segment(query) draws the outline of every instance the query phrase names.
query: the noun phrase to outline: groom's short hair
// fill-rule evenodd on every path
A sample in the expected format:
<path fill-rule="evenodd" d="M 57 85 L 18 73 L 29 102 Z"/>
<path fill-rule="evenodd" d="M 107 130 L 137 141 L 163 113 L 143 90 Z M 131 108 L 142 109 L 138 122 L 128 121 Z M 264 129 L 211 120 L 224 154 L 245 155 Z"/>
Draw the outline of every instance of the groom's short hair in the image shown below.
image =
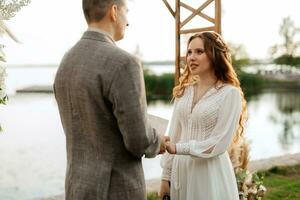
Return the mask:
<path fill-rule="evenodd" d="M 115 4 L 119 6 L 122 6 L 125 0 L 83 0 L 82 2 L 82 6 L 85 18 L 88 23 L 92 22 L 96 22 L 100 20 L 104 17 L 106 13 L 108 8 L 112 5 Z"/>

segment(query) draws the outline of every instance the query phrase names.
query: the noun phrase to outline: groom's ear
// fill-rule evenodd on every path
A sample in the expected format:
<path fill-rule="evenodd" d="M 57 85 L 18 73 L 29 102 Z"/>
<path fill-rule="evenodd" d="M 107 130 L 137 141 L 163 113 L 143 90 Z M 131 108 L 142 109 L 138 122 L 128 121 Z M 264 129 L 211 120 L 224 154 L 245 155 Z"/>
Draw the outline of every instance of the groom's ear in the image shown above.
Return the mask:
<path fill-rule="evenodd" d="M 109 13 L 110 11 L 110 16 L 111 18 L 114 22 L 117 21 L 117 8 L 118 10 L 117 5 L 113 4 L 110 8 Z"/>

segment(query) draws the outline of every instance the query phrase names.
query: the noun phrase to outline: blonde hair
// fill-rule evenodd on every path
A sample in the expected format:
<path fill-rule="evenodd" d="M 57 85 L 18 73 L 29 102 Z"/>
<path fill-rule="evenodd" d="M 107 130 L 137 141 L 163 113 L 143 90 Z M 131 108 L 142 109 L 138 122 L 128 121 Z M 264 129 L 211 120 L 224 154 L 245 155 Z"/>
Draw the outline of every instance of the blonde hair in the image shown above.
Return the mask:
<path fill-rule="evenodd" d="M 238 143 L 240 139 L 244 136 L 244 129 L 247 118 L 247 111 L 246 102 L 243 91 L 240 86 L 240 82 L 237 77 L 237 75 L 232 65 L 231 58 L 229 51 L 229 49 L 227 45 L 219 34 L 214 32 L 201 32 L 190 37 L 188 41 L 187 47 L 193 39 L 198 38 L 202 39 L 204 44 L 204 50 L 208 57 L 213 67 L 215 76 L 216 76 L 217 80 L 227 84 L 231 84 L 239 89 L 242 99 L 242 110 L 239 121 L 239 125 L 234 136 L 233 140 L 233 144 Z M 192 75 L 190 71 L 188 66 L 186 65 L 183 73 L 179 79 L 179 84 L 173 88 L 173 98 L 180 98 L 184 93 L 184 91 L 187 86 L 195 84 L 199 80 L 198 77 Z M 185 58 L 187 60 L 187 54 Z"/>

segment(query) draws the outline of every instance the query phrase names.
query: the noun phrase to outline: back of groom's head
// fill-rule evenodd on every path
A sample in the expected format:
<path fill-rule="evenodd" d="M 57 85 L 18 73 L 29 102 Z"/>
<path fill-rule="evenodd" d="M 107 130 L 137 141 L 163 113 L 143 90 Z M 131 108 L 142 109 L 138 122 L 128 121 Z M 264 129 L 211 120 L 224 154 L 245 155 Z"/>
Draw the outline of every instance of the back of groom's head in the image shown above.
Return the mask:
<path fill-rule="evenodd" d="M 87 22 L 87 23 L 96 22 L 100 21 L 106 14 L 106 13 L 110 6 L 111 6 L 114 4 L 121 6 L 124 2 L 124 0 L 83 0 L 82 2 L 82 6 L 85 18 Z"/>

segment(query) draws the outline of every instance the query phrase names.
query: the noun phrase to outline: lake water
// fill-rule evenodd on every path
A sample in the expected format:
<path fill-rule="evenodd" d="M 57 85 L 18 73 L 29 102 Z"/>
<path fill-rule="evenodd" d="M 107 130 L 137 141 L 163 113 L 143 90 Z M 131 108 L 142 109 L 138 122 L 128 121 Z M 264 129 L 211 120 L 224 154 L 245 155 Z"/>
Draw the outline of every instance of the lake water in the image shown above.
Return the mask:
<path fill-rule="evenodd" d="M 56 195 L 64 192 L 64 176 L 66 164 L 65 139 L 60 122 L 56 103 L 52 94 L 15 94 L 14 90 L 35 84 L 44 85 L 52 84 L 56 68 L 30 68 L 26 69 L 16 68 L 10 68 L 8 72 L 7 86 L 10 97 L 8 104 L 0 107 L 0 122 L 4 129 L 4 132 L 0 134 L 0 200 L 28 200 L 36 197 Z M 251 143 L 250 159 L 257 159 L 286 154 L 300 152 L 300 95 L 299 91 L 267 91 L 254 97 L 248 102 L 249 118 L 246 130 L 246 135 Z M 148 108 L 148 113 L 169 119 L 172 111 L 172 106 L 161 101 L 157 101 L 150 104 Z M 143 159 L 145 175 L 147 179 L 159 177 L 161 170 L 159 164 L 159 157 L 152 159 Z"/>

